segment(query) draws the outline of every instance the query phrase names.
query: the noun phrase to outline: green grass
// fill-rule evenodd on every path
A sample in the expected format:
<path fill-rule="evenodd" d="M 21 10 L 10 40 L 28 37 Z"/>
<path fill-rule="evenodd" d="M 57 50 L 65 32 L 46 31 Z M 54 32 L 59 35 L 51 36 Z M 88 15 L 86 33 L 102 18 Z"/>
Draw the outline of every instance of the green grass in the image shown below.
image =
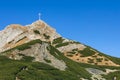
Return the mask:
<path fill-rule="evenodd" d="M 107 61 L 108 59 L 114 62 L 115 63 L 120 65 L 120 58 L 114 57 L 103 53 L 89 46 L 85 45 L 86 46 L 91 49 L 92 49 L 100 54 L 97 55 L 101 56 L 105 56 L 107 59 L 108 57 Z"/>
<path fill-rule="evenodd" d="M 91 56 L 95 54 L 95 51 L 92 50 L 88 47 L 87 46 L 84 50 L 80 50 L 79 53 L 82 54 L 82 57 L 86 57 Z"/>
<path fill-rule="evenodd" d="M 8 53 L 13 50 L 16 49 L 21 50 L 30 49 L 31 47 L 31 45 L 33 45 L 37 43 L 43 44 L 42 43 L 42 41 L 38 39 L 31 41 L 27 43 L 20 45 L 16 47 L 3 52 L 1 54 L 7 53 L 8 51 Z"/>
<path fill-rule="evenodd" d="M 8 59 L 8 58 L 4 56 L 0 56 L 0 80 L 15 80 L 15 78 L 16 76 L 22 80 L 80 80 L 80 78 L 85 78 L 89 80 L 90 80 L 91 74 L 86 71 L 85 68 L 93 68 L 98 69 L 104 71 L 105 71 L 105 68 L 112 69 L 119 69 L 120 71 L 120 67 L 104 66 L 91 65 L 89 64 L 79 63 L 71 60 L 66 57 L 59 51 L 54 47 L 51 45 L 50 44 L 47 48 L 47 49 L 50 53 L 52 55 L 58 59 L 63 61 L 65 62 L 67 67 L 65 71 L 61 71 L 47 64 L 42 63 L 38 62 L 33 62 L 31 61 L 35 58 L 32 57 L 21 55 L 24 56 L 22 60 L 14 60 Z M 6 52 L 10 53 L 10 51 L 16 49 L 20 50 L 24 50 L 31 46 L 37 43 L 42 44 L 42 41 L 38 40 L 35 40 L 31 41 L 22 45 L 16 47 L 10 50 L 3 52 L 6 53 Z M 85 48 L 81 53 L 85 56 L 90 56 L 94 54 L 94 51 L 90 50 L 90 48 Z M 116 73 L 112 73 L 108 75 L 104 75 L 104 77 L 108 80 L 109 80 L 113 77 L 110 76 L 114 76 L 114 74 L 119 77 L 119 72 Z M 25 67 L 28 69 L 26 70 L 22 70 L 23 67 Z M 119 61 L 119 59 L 114 58 L 115 61 Z M 77 50 L 78 49 L 74 49 L 73 52 L 76 52 Z M 49 62 L 51 62 L 52 61 L 46 60 L 44 61 Z"/>
<path fill-rule="evenodd" d="M 120 65 L 120 58 L 113 57 L 108 55 L 106 55 L 102 53 L 101 52 L 102 55 L 107 57 L 109 59 L 115 63 Z"/>
<path fill-rule="evenodd" d="M 53 67 L 43 63 L 35 62 L 30 62 L 34 59 L 32 57 L 24 56 L 22 60 L 18 61 L 19 60 L 14 61 L 16 60 L 11 60 L 3 56 L 0 56 L 0 64 L 1 62 L 0 67 L 1 67 L 0 69 L 2 74 L 0 75 L 0 79 L 5 80 L 5 79 L 8 80 L 15 80 L 15 78 L 16 76 L 21 79 L 24 80 L 79 80 L 80 77 L 88 78 L 89 79 L 91 75 L 82 67 L 80 67 L 80 64 L 71 60 L 67 58 L 60 52 L 55 48 L 53 46 L 49 46 L 48 49 L 52 55 L 59 59 L 60 60 L 64 60 L 67 65 L 68 66 L 65 71 L 61 71 Z M 41 45 L 41 41 L 39 40 L 34 40 L 34 41 L 21 45 L 13 49 L 19 49 L 19 47 L 26 46 L 34 45 L 36 43 L 40 43 Z M 23 68 L 25 66 L 29 69 L 27 70 L 21 70 L 22 66 Z M 86 74 L 87 76 L 83 75 Z M 10 51 L 9 49 L 8 53 Z M 4 64 L 6 65 L 3 65 Z M 10 68 L 12 69 L 9 69 Z"/>
<path fill-rule="evenodd" d="M 17 77 L 21 79 L 22 80 L 79 80 L 74 73 L 73 73 L 69 71 L 61 71 L 53 67 L 43 63 L 35 62 L 23 61 L 11 60 L 3 56 L 0 56 L 0 80 L 15 80 L 15 77 Z M 28 70 L 22 70 L 23 66 L 24 68 L 26 65 L 27 69 Z"/>
<path fill-rule="evenodd" d="M 32 62 L 35 58 L 34 57 L 26 56 L 24 55 L 21 60 L 24 61 L 28 62 Z"/>
<path fill-rule="evenodd" d="M 49 46 L 49 49 L 48 49 L 52 55 L 56 57 L 57 59 L 62 60 L 66 63 L 68 68 L 65 70 L 69 72 L 69 71 L 73 73 L 78 76 L 80 77 L 78 78 L 83 77 L 90 80 L 91 75 L 85 70 L 85 68 L 80 66 L 80 63 L 75 62 L 69 59 L 62 54 L 64 53 L 62 53 L 56 49 L 52 46 Z"/>
<path fill-rule="evenodd" d="M 120 80 L 120 71 L 116 71 L 118 72 L 114 72 L 107 74 L 109 75 L 102 75 L 108 80 L 113 80 L 114 77 L 118 78 L 115 80 Z"/>

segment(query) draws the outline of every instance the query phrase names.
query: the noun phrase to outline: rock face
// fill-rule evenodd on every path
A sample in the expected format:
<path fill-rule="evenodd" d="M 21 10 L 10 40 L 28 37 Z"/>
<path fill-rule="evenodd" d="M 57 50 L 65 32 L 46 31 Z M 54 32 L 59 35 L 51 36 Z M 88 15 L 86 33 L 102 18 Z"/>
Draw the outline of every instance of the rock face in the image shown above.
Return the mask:
<path fill-rule="evenodd" d="M 1 31 L 0 34 L 0 52 L 2 52 L 6 50 L 17 46 L 25 43 L 32 40 L 39 39 L 43 41 L 51 41 L 56 38 L 59 37 L 60 37 L 60 35 L 56 33 L 55 29 L 52 28 L 44 22 L 42 21 L 37 21 L 35 22 L 30 25 L 25 26 L 17 25 L 16 24 L 7 26 L 8 27 L 4 29 L 6 30 Z"/>
<path fill-rule="evenodd" d="M 24 30 L 23 28 L 25 27 L 21 27 L 20 25 L 10 25 L 6 28 L 4 29 L 6 30 L 1 31 L 0 34 L 0 51 L 4 51 L 4 46 L 9 43 L 11 43 L 9 42 L 15 39 L 15 37 L 16 37 L 25 31 Z M 25 29 L 26 29 L 27 28 L 25 28 Z M 6 49 L 6 48 L 5 47 L 5 49 Z"/>
<path fill-rule="evenodd" d="M 86 70 L 91 74 L 92 74 L 91 80 L 92 79 L 93 80 L 97 80 L 95 79 L 100 80 L 107 80 L 100 75 L 103 74 L 107 74 L 101 70 L 96 69 L 92 68 L 88 68 Z"/>
<path fill-rule="evenodd" d="M 50 53 L 48 49 L 46 49 L 50 47 L 49 46 L 47 43 L 42 42 L 42 44 L 37 43 L 33 45 L 29 46 L 30 48 L 24 50 L 20 50 L 16 49 L 9 52 L 11 53 L 5 55 L 12 59 L 18 60 L 22 59 L 22 58 L 21 54 L 26 56 L 30 56 L 35 58 L 34 61 L 37 62 L 42 62 L 50 65 L 55 67 L 56 68 L 61 70 L 65 70 L 67 67 L 64 61 L 60 60 L 56 58 L 52 55 Z"/>

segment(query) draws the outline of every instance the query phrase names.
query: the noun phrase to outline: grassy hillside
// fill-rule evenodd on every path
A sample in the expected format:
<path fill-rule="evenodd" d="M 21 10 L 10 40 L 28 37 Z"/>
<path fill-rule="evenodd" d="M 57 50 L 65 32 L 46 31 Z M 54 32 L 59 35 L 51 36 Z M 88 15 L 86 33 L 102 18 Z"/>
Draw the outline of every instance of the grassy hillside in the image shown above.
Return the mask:
<path fill-rule="evenodd" d="M 107 57 L 109 59 L 117 64 L 120 64 L 120 58 L 114 57 L 103 53 L 97 50 L 92 48 L 92 47 L 85 45 L 88 47 L 98 52 L 99 54 L 99 55 Z"/>
<path fill-rule="evenodd" d="M 16 76 L 17 77 L 22 80 L 79 80 L 79 79 L 75 74 L 70 71 L 61 71 L 55 68 L 53 68 L 53 67 L 43 63 L 35 62 L 25 61 L 25 60 L 23 61 L 11 60 L 7 58 L 4 56 L 0 56 L 0 80 L 15 80 Z"/>
<path fill-rule="evenodd" d="M 47 64 L 42 63 L 38 62 L 32 62 L 32 61 L 34 58 L 28 56 L 24 56 L 23 59 L 19 60 L 14 60 L 8 59 L 8 58 L 4 56 L 0 56 L 0 80 L 16 80 L 14 79 L 18 78 L 22 80 L 80 80 L 80 78 L 84 78 L 89 80 L 93 80 L 89 77 L 93 76 L 88 72 L 87 72 L 85 68 L 93 68 L 98 69 L 104 71 L 105 71 L 106 68 L 111 69 L 119 69 L 120 71 L 120 67 L 100 66 L 93 65 L 81 63 L 76 62 L 71 60 L 66 57 L 59 51 L 54 47 L 48 43 L 49 44 L 49 48 L 48 46 L 47 49 L 51 55 L 55 56 L 57 59 L 62 60 L 66 63 L 67 67 L 65 71 L 61 71 Z M 39 40 L 34 40 L 30 42 L 16 47 L 7 51 L 3 52 L 2 54 L 8 53 L 9 54 L 11 50 L 15 50 L 16 49 L 20 50 L 24 50 L 29 48 L 36 43 L 42 44 L 41 43 L 43 42 Z M 116 75 L 116 73 L 120 73 L 119 70 L 118 72 L 107 74 L 109 75 L 103 75 L 107 80 L 111 80 L 111 76 L 113 78 L 114 75 L 119 76 L 119 74 Z M 117 63 L 120 63 L 118 62 L 120 59 L 107 56 L 108 55 L 104 55 L 106 56 L 112 60 Z M 103 55 L 105 54 L 100 54 Z M 56 43 L 55 41 L 54 43 Z"/>
<path fill-rule="evenodd" d="M 25 59 L 19 60 L 14 60 L 8 59 L 8 58 L 4 56 L 0 56 L 0 80 L 14 80 L 16 76 L 22 80 L 78 80 L 82 77 L 90 79 L 91 75 L 84 69 L 86 68 L 81 67 L 79 63 L 73 61 L 67 58 L 55 48 L 54 47 L 50 45 L 48 48 L 50 52 L 50 54 L 51 54 L 60 60 L 66 61 L 65 62 L 67 65 L 68 66 L 66 70 L 65 71 L 61 71 L 53 67 L 43 63 L 37 62 L 32 62 L 31 58 L 32 60 L 33 58 L 27 56 L 23 57 Z M 21 45 L 9 50 L 2 53 L 3 54 L 7 54 L 5 53 L 9 54 L 12 50 L 18 49 L 19 50 L 24 50 L 30 48 L 30 45 L 34 45 L 36 43 L 40 43 L 41 45 L 41 41 L 39 40 L 36 40 L 32 41 L 28 43 Z M 23 67 L 24 69 L 24 67 L 28 69 L 26 70 L 22 70 Z"/>

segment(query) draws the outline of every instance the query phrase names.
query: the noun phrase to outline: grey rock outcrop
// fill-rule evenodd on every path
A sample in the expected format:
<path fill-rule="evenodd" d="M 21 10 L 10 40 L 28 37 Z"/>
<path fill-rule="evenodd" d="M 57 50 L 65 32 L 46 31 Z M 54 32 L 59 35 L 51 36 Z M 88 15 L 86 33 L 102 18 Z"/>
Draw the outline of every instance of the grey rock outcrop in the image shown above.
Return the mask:
<path fill-rule="evenodd" d="M 18 55 L 21 54 L 22 54 L 26 56 L 30 56 L 35 58 L 34 61 L 37 62 L 42 62 L 50 65 L 56 68 L 61 70 L 65 70 L 67 67 L 64 61 L 58 59 L 52 55 L 51 54 L 48 50 L 48 49 L 46 48 L 50 46 L 48 44 L 43 42 L 42 44 L 37 43 L 33 45 L 32 44 L 30 49 L 26 49 L 22 51 L 23 50 L 17 50 L 17 49 L 10 52 L 12 53 L 9 53 L 8 57 L 12 59 L 18 59 L 18 60 L 22 58 L 22 57 Z"/>
<path fill-rule="evenodd" d="M 101 70 L 96 69 L 92 68 L 86 68 L 87 71 L 91 74 L 92 74 L 91 80 L 92 79 L 93 80 L 97 80 L 95 79 L 100 80 L 107 80 L 100 75 L 103 74 L 107 74 Z"/>

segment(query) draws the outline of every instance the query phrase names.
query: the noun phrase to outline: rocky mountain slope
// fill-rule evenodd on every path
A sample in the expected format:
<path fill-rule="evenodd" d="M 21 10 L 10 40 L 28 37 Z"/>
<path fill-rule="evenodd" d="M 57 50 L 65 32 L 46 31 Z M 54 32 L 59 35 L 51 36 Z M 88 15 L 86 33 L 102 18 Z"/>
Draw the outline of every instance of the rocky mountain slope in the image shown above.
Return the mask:
<path fill-rule="evenodd" d="M 64 38 L 56 32 L 56 30 L 51 27 L 43 21 L 39 20 L 29 25 L 24 26 L 16 24 L 14 24 L 7 26 L 4 30 L 0 31 L 0 80 L 112 80 L 116 78 L 118 79 L 116 80 L 120 80 L 120 59 L 106 55 L 92 48 L 91 47 L 75 41 Z"/>

